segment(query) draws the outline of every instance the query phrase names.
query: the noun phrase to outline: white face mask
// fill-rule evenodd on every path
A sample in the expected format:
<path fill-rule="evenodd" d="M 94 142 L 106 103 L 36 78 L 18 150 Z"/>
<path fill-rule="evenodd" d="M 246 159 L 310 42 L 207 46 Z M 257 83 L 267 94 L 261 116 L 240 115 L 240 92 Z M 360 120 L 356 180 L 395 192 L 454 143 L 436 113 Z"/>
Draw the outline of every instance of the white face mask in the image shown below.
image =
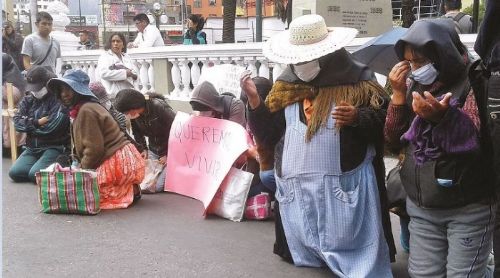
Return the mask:
<path fill-rule="evenodd" d="M 432 63 L 430 63 L 425 65 L 414 71 L 412 71 L 411 76 L 415 81 L 421 84 L 425 85 L 429 85 L 433 83 L 436 79 L 438 75 L 438 73 Z"/>
<path fill-rule="evenodd" d="M 47 88 L 45 87 L 44 86 L 41 90 L 37 91 L 32 91 L 33 96 L 38 99 L 40 99 L 44 97 L 48 92 Z"/>
<path fill-rule="evenodd" d="M 293 65 L 293 70 L 295 74 L 296 74 L 298 78 L 305 82 L 308 82 L 312 80 L 319 74 L 321 69 L 320 70 L 319 60 L 315 60 L 299 65 Z"/>

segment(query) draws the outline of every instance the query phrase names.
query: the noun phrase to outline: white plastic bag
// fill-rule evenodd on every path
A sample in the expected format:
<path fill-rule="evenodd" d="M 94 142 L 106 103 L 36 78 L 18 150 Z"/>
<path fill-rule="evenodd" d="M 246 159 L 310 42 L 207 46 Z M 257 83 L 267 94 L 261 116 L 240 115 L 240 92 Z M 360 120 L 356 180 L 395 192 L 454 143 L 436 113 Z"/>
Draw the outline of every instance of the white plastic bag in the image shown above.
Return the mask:
<path fill-rule="evenodd" d="M 146 162 L 145 176 L 143 180 L 140 185 L 141 191 L 143 193 L 155 193 L 156 191 L 156 183 L 163 169 L 164 165 L 163 165 L 157 160 L 147 159 Z"/>
<path fill-rule="evenodd" d="M 230 220 L 238 222 L 242 220 L 244 213 L 247 198 L 254 174 L 232 167 L 231 168 L 227 175 L 221 184 L 212 201 L 206 213 L 217 215 Z"/>

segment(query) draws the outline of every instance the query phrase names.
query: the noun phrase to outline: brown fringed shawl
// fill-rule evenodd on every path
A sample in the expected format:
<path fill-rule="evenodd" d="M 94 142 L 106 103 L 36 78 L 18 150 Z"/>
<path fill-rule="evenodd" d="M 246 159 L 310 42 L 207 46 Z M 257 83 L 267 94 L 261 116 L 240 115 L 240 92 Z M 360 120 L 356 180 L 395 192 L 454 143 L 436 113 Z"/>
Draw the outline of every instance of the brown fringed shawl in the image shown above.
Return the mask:
<path fill-rule="evenodd" d="M 277 80 L 265 101 L 265 103 L 271 112 L 275 112 L 283 109 L 289 105 L 306 99 L 313 100 L 313 110 L 311 119 L 308 123 L 308 127 L 306 139 L 308 142 L 312 137 L 321 127 L 326 125 L 328 119 L 331 115 L 332 106 L 336 103 L 344 101 L 356 107 L 371 107 L 379 109 L 387 92 L 375 81 L 364 80 L 354 84 L 344 85 L 339 85 L 319 88 L 305 84 L 295 84 Z"/>

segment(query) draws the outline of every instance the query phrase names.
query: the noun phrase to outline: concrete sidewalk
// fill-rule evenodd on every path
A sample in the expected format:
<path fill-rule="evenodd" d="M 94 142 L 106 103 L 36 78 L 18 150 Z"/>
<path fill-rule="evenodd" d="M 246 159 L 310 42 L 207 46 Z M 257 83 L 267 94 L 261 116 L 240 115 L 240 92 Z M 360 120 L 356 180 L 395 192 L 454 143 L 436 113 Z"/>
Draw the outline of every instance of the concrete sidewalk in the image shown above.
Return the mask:
<path fill-rule="evenodd" d="M 41 213 L 36 186 L 28 183 L 15 184 L 10 181 L 7 174 L 11 163 L 9 159 L 3 159 L 2 179 L 3 187 L 3 277 L 199 277 L 332 277 L 331 272 L 326 269 L 298 268 L 283 261 L 272 253 L 274 238 L 274 223 L 270 221 L 247 221 L 236 223 L 216 217 L 202 218 L 202 202 L 175 194 L 163 193 L 143 196 L 139 203 L 128 209 L 122 210 L 102 211 L 98 216 L 52 215 Z M 399 249 L 398 262 L 392 265 L 394 277 L 407 277 L 406 270 L 407 254 L 401 251 L 399 244 L 399 223 L 396 216 L 393 220 L 393 228 Z"/>

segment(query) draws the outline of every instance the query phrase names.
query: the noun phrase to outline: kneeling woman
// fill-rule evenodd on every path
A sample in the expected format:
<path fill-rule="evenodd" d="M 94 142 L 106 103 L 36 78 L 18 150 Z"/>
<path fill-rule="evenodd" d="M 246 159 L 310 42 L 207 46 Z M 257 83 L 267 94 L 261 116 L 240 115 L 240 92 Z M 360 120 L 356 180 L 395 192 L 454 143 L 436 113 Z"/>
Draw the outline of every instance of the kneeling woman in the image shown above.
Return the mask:
<path fill-rule="evenodd" d="M 97 99 L 89 89 L 89 76 L 81 70 L 68 70 L 62 78 L 52 78 L 47 85 L 53 90 L 64 105 L 70 107 L 70 117 L 72 121 L 72 136 L 77 157 L 83 169 L 96 169 L 97 172 L 102 209 L 127 208 L 134 200 L 134 192 L 140 192 L 137 185 L 144 179 L 145 163 L 139 152 L 120 129 L 117 122 L 105 108 L 98 103 Z"/>

